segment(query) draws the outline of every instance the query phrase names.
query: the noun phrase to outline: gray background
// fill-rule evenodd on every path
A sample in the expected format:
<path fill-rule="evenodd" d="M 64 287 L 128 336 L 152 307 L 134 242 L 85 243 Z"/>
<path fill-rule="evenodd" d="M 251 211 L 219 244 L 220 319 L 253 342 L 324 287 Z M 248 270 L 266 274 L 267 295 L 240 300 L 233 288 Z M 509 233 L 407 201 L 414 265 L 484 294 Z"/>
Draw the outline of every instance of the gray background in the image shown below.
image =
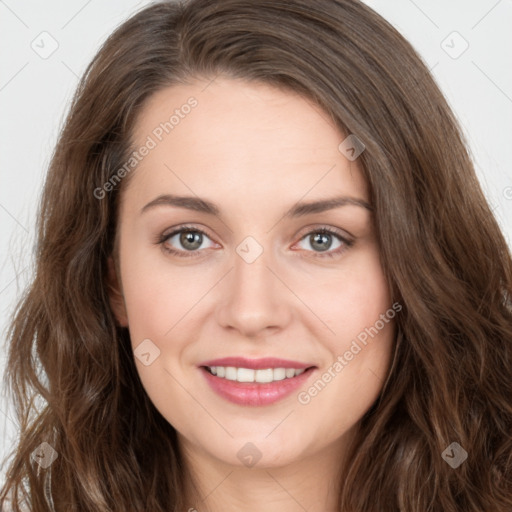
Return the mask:
<path fill-rule="evenodd" d="M 54 144 L 79 77 L 108 34 L 135 11 L 150 2 L 144 1 L 108 0 L 28 1 L 0 0 L 0 40 L 3 51 L 0 56 L 0 141 L 1 147 L 0 188 L 0 365 L 2 372 L 5 364 L 5 327 L 16 300 L 31 277 L 35 214 L 43 180 Z M 436 78 L 462 125 L 475 161 L 479 178 L 495 214 L 511 247 L 512 233 L 512 67 L 512 0 L 397 0 L 391 1 L 365 0 L 368 4 L 390 21 L 418 50 Z M 0 460 L 14 444 L 17 432 L 12 406 L 5 400 L 5 390 L 0 388 Z M 0 467 L 0 483 L 3 479 L 5 467 Z"/>

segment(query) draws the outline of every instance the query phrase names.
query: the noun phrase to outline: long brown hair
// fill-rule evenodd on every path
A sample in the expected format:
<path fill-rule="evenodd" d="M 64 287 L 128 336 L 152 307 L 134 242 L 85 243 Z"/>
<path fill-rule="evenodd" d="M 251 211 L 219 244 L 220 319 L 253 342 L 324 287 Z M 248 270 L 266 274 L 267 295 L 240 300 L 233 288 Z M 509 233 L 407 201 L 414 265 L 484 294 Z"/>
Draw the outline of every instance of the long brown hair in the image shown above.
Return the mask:
<path fill-rule="evenodd" d="M 117 325 L 110 307 L 107 282 L 107 257 L 112 254 L 120 193 L 126 180 L 99 199 L 94 192 L 116 174 L 133 152 L 132 129 L 147 99 L 162 88 L 197 78 L 214 79 L 218 74 L 269 84 L 303 94 L 325 110 L 343 133 L 354 133 L 366 145 L 359 161 L 369 183 L 383 266 L 393 297 L 404 306 L 398 317 L 394 360 L 381 395 L 361 421 L 358 439 L 343 474 L 339 508 L 343 512 L 483 512 L 512 511 L 512 262 L 510 251 L 479 185 L 463 139 L 453 115 L 424 63 L 400 34 L 372 10 L 357 0 L 193 0 L 180 4 L 169 1 L 148 6 L 124 23 L 109 37 L 81 79 L 49 168 L 40 206 L 36 267 L 33 281 L 18 304 L 10 327 L 6 383 L 16 408 L 20 425 L 18 445 L 13 450 L 0 503 L 11 495 L 15 512 L 24 500 L 32 511 L 187 511 L 183 493 L 186 471 L 174 429 L 152 405 L 138 378 L 127 330 Z M 33 452 L 45 442 L 59 456 L 47 469 L 34 462 Z M 444 455 L 456 441 L 469 454 L 458 468 L 451 467 Z M 36 408 L 37 397 L 44 399 L 44 407 Z"/>

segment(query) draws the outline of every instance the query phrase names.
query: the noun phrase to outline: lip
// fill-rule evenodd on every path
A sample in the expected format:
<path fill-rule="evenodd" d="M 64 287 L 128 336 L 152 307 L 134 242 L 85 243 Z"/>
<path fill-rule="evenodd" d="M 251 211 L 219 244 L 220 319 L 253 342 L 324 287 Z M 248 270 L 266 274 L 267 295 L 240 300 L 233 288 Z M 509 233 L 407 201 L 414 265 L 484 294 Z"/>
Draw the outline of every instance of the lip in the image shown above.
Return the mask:
<path fill-rule="evenodd" d="M 212 390 L 223 398 L 232 403 L 243 406 L 264 406 L 273 404 L 289 396 L 306 382 L 316 370 L 316 366 L 299 362 L 274 358 L 251 359 L 230 357 L 208 361 L 198 367 Z M 285 368 L 306 369 L 303 373 L 295 377 L 269 383 L 243 383 L 218 377 L 207 371 L 206 366 L 230 366 L 254 369 L 277 368 Z"/>

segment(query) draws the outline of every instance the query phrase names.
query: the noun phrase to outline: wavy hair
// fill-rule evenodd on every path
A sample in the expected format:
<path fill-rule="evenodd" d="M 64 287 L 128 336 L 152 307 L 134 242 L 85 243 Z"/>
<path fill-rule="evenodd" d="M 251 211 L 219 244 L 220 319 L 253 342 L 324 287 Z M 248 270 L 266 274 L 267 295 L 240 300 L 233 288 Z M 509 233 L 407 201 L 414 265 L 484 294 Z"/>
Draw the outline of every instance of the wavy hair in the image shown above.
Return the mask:
<path fill-rule="evenodd" d="M 33 279 L 17 304 L 8 331 L 8 357 L 5 383 L 14 403 L 20 428 L 0 497 L 0 505 L 10 497 L 16 512 L 26 503 L 32 512 L 186 511 L 183 492 L 187 470 L 177 442 L 176 431 L 153 406 L 139 381 L 127 330 L 116 323 L 109 301 L 107 261 L 114 247 L 119 201 L 126 179 L 100 200 L 94 191 L 112 178 L 134 150 L 133 126 L 151 95 L 172 85 L 221 75 L 270 85 L 302 94 L 323 108 L 343 134 L 355 133 L 367 147 L 358 159 L 369 185 L 383 267 L 393 298 L 404 306 L 398 321 L 393 362 L 381 394 L 359 423 L 359 434 L 346 467 L 341 469 L 340 511 L 377 512 L 510 512 L 512 508 L 512 263 L 511 253 L 480 187 L 460 127 L 426 66 L 411 46 L 388 22 L 358 0 L 192 0 L 181 3 L 168 1 L 149 5 L 126 21 L 106 40 L 80 81 L 51 160 L 39 208 L 36 263 Z M 466 461 L 454 470 L 441 455 L 455 441 L 469 453 Z M 47 469 L 34 462 L 34 452 L 43 442 L 59 455 Z"/>

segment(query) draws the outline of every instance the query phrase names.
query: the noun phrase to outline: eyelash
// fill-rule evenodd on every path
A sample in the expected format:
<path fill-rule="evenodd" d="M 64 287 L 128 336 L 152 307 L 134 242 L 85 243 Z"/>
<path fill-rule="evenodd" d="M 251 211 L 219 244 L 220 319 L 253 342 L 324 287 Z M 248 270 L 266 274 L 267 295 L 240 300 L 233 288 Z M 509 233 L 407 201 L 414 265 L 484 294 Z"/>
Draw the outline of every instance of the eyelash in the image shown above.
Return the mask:
<path fill-rule="evenodd" d="M 161 245 L 163 250 L 167 253 L 181 258 L 196 257 L 200 254 L 200 251 L 183 251 L 172 249 L 166 246 L 165 243 L 176 234 L 187 231 L 195 233 L 199 233 L 209 238 L 210 238 L 206 232 L 193 226 L 188 226 L 180 226 L 168 234 L 159 235 L 154 243 L 157 245 Z M 313 234 L 328 234 L 334 236 L 340 240 L 344 245 L 333 251 L 320 252 L 308 251 L 309 252 L 315 252 L 315 257 L 324 258 L 332 258 L 340 255 L 352 246 L 354 242 L 340 235 L 339 232 L 329 227 L 324 226 L 311 231 L 302 236 L 299 241 L 301 241 Z"/>

